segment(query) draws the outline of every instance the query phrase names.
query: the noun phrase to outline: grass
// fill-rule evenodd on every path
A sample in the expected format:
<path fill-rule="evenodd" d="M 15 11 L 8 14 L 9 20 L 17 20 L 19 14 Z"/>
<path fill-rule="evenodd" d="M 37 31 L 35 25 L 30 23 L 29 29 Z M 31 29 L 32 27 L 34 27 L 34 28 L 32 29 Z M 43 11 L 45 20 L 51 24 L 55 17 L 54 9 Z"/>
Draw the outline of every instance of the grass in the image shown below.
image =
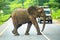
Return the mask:
<path fill-rule="evenodd" d="M 10 16 L 10 14 L 5 15 L 1 16 L 0 17 L 0 25 L 1 25 L 6 21 L 7 21 Z"/>

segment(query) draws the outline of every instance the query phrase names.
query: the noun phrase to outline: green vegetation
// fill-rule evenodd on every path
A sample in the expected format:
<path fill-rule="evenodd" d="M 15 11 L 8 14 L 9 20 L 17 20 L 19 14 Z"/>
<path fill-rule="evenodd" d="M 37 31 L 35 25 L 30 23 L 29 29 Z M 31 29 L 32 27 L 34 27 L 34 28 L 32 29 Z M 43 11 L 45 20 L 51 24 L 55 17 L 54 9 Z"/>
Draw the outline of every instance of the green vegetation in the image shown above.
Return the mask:
<path fill-rule="evenodd" d="M 7 22 L 7 20 L 10 16 L 10 14 L 8 14 L 6 15 L 0 16 L 0 25 L 4 23 L 6 20 Z"/>
<path fill-rule="evenodd" d="M 54 19 L 60 19 L 60 9 L 56 10 L 52 13 L 53 20 Z"/>
<path fill-rule="evenodd" d="M 34 5 L 44 6 L 48 6 L 53 10 L 52 14 L 52 18 L 55 19 L 60 19 L 60 0 L 0 0 L 0 25 L 4 23 L 9 17 L 12 11 L 17 8 L 19 7 L 20 8 L 27 8 Z"/>

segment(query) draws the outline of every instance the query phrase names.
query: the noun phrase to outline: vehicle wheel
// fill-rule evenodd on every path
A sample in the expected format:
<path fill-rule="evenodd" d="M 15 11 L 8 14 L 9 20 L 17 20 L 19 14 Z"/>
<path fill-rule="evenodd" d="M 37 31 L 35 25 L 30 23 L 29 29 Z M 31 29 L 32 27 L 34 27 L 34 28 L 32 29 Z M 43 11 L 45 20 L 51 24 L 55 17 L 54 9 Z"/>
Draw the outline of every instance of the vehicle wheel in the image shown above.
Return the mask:
<path fill-rule="evenodd" d="M 52 24 L 52 20 L 50 20 L 47 22 Z"/>
<path fill-rule="evenodd" d="M 40 19 L 40 23 L 43 23 L 41 21 Z"/>
<path fill-rule="evenodd" d="M 40 23 L 40 20 L 38 20 L 38 23 Z"/>
<path fill-rule="evenodd" d="M 51 25 L 52 24 L 52 20 L 50 20 Z"/>
<path fill-rule="evenodd" d="M 48 19 L 48 24 L 50 22 Z"/>

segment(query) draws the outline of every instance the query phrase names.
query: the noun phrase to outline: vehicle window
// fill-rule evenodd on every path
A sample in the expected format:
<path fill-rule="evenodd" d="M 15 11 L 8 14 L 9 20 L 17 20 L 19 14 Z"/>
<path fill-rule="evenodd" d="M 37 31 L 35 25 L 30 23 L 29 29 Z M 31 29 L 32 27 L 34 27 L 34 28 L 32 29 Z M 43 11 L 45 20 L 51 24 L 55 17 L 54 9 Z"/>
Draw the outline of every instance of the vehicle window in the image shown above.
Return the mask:
<path fill-rule="evenodd" d="M 50 11 L 45 11 L 44 10 L 45 14 L 50 14 Z"/>

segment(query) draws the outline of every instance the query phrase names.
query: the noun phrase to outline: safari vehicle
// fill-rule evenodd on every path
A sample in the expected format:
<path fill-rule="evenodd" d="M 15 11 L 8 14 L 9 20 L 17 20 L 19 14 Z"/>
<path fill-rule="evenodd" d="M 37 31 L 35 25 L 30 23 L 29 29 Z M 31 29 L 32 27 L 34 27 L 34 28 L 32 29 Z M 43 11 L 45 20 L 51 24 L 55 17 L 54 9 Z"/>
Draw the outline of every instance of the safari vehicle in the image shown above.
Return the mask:
<path fill-rule="evenodd" d="M 44 11 L 46 15 L 46 20 L 48 23 L 52 23 L 51 11 L 50 8 L 46 6 L 45 8 L 44 6 Z M 39 17 L 41 18 L 38 18 L 38 22 L 41 23 L 42 23 L 43 19 L 43 17 Z"/>

